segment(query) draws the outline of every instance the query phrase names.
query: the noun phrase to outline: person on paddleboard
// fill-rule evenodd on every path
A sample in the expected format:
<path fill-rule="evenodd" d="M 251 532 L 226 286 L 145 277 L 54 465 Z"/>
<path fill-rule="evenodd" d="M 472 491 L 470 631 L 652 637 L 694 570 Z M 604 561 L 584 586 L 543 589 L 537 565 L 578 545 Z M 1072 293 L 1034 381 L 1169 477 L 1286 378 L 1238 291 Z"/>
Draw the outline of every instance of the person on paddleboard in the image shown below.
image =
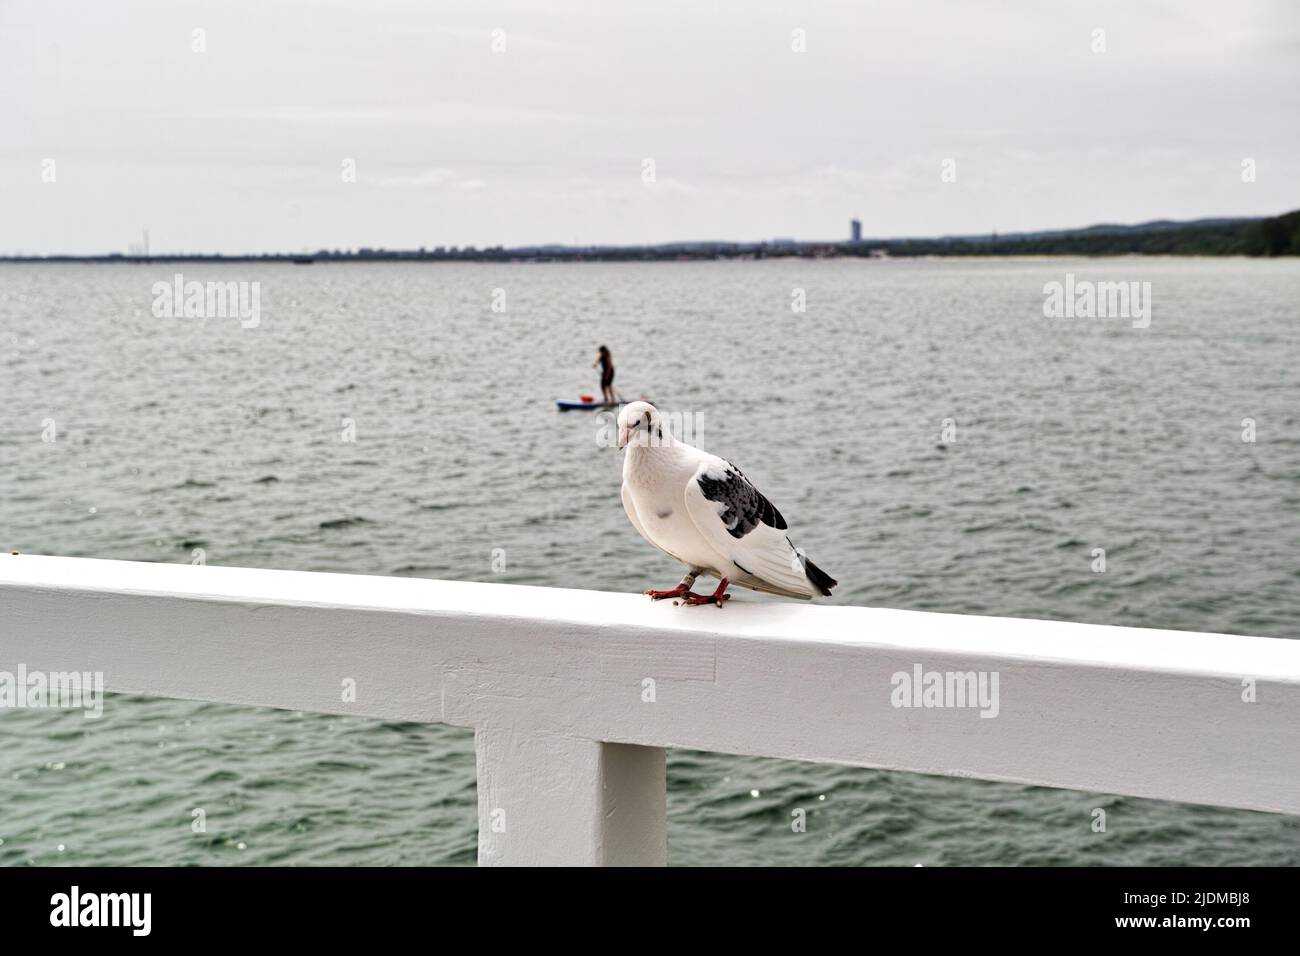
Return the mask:
<path fill-rule="evenodd" d="M 614 374 L 611 352 L 605 345 L 601 345 L 595 362 L 593 362 L 593 368 L 599 365 L 601 369 L 601 387 L 604 402 L 612 404 L 616 402 L 615 394 L 612 385 Z"/>

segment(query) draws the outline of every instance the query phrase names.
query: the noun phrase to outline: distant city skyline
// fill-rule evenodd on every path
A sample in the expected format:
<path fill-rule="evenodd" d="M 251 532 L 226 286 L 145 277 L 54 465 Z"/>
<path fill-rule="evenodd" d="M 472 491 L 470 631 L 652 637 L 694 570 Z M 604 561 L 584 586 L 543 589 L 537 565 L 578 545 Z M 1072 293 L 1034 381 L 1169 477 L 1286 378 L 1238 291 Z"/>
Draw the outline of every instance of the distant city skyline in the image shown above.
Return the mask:
<path fill-rule="evenodd" d="M 568 0 L 427 6 L 402 0 L 305 5 L 291 0 L 192 3 L 134 0 L 116 5 L 8 0 L 0 9 L 0 254 L 100 254 L 147 244 L 154 254 L 455 246 L 626 245 L 705 240 L 845 240 L 857 218 L 864 238 L 1010 233 L 1162 219 L 1275 215 L 1300 205 L 1300 10 L 1285 2 L 1142 4 L 1105 2 L 1069 8 L 1014 1 L 989 10 L 954 1 L 860 7 L 838 2 L 665 3 L 627 8 Z"/>

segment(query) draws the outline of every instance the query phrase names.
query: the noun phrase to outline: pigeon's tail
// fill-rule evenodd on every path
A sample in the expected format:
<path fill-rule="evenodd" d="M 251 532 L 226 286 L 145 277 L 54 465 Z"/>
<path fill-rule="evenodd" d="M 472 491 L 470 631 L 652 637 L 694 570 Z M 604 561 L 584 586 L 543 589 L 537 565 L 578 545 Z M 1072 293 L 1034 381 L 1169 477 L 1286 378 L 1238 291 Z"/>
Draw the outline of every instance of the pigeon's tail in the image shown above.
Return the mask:
<path fill-rule="evenodd" d="M 832 588 L 839 583 L 811 561 L 805 559 L 803 563 L 805 572 L 809 581 L 822 596 L 830 596 Z"/>

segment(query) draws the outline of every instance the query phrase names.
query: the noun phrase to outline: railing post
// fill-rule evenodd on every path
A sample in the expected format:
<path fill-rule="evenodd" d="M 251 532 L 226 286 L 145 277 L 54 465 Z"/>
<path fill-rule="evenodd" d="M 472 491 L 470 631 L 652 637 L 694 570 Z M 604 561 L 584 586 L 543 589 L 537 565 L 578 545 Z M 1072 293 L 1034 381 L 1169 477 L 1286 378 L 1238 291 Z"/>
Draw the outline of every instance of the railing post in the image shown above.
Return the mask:
<path fill-rule="evenodd" d="M 662 866 L 666 864 L 666 790 L 665 751 L 660 748 L 611 743 L 492 727 L 476 730 L 479 819 L 479 865 L 551 865 Z"/>

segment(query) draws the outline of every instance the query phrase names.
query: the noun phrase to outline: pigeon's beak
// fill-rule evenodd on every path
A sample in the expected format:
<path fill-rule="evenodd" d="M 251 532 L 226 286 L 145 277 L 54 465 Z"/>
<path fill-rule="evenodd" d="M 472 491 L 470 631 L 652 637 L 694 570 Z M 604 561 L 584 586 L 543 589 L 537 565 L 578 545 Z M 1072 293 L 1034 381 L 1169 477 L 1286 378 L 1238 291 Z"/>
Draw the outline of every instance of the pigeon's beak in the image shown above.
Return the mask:
<path fill-rule="evenodd" d="M 617 445 L 619 449 L 625 448 L 629 440 L 629 430 L 627 426 L 621 426 L 619 430 Z"/>

